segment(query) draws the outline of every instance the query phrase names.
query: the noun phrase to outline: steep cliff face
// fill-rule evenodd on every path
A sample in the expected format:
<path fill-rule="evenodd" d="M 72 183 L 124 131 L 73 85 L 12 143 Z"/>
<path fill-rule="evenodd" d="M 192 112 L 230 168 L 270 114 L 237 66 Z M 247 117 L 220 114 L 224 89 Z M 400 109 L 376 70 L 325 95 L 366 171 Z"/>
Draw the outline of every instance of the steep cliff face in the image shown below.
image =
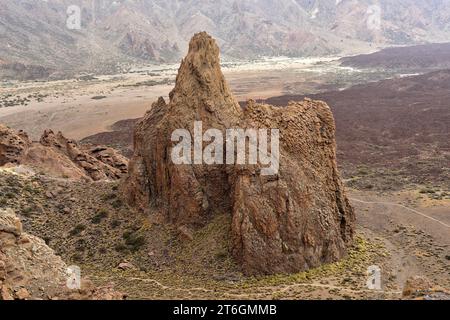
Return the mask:
<path fill-rule="evenodd" d="M 286 108 L 277 108 L 267 105 L 248 104 L 244 115 L 249 127 L 261 128 L 280 128 L 280 167 L 278 175 L 270 177 L 260 175 L 257 169 L 251 170 L 238 170 L 234 183 L 232 233 L 233 239 L 233 253 L 245 270 L 251 273 L 274 273 L 295 272 L 339 260 L 345 255 L 347 246 L 352 240 L 355 215 L 346 197 L 336 165 L 335 126 L 330 108 L 323 102 L 306 100 L 301 102 L 291 102 Z"/>
<path fill-rule="evenodd" d="M 178 226 L 186 225 L 193 227 L 205 224 L 217 214 L 230 213 L 232 221 L 232 253 L 247 274 L 265 273 L 292 272 L 303 270 L 342 258 L 353 236 L 354 213 L 345 195 L 336 165 L 335 128 L 332 113 L 324 102 L 307 100 L 290 104 L 285 108 L 254 104 L 251 100 L 245 109 L 241 109 L 231 93 L 220 69 L 219 50 L 214 40 L 205 33 L 195 34 L 190 44 L 188 54 L 181 64 L 175 87 L 171 93 L 169 105 L 161 97 L 135 128 L 135 153 L 130 163 L 129 173 L 123 188 L 126 196 L 131 203 L 144 209 L 156 209 L 164 214 L 168 222 Z M 226 138 L 227 129 L 279 129 L 279 170 L 270 175 L 261 174 L 265 166 L 261 164 L 207 164 L 200 159 L 192 164 L 174 164 L 171 157 L 175 144 L 171 139 L 175 129 L 186 129 L 194 138 L 196 121 L 202 121 L 202 134 L 209 129 L 216 129 Z M 228 143 L 223 148 L 223 158 L 226 158 Z M 259 154 L 262 148 L 259 142 L 256 147 Z M 209 143 L 203 142 L 204 149 Z"/>
<path fill-rule="evenodd" d="M 50 296 L 61 290 L 67 277 L 65 263 L 45 244 L 43 240 L 23 232 L 20 219 L 10 210 L 0 210 L 0 300 L 6 300 L 16 298 L 25 299 L 39 293 L 39 286 L 46 288 Z"/>

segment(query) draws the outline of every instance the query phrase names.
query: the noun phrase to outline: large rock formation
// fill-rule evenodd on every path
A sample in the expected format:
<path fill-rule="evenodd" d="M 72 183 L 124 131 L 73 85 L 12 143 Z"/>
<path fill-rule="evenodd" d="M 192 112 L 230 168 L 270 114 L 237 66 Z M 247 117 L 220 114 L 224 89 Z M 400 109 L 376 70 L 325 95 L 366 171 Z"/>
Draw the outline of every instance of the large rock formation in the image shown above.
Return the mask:
<path fill-rule="evenodd" d="M 21 131 L 17 132 L 0 124 L 0 166 L 8 165 L 24 165 L 29 166 L 52 176 L 91 180 L 113 180 L 121 178 L 128 170 L 128 160 L 124 157 L 117 153 L 114 149 L 102 146 L 82 145 L 78 145 L 75 141 L 65 138 L 60 132 L 56 134 L 50 130 L 46 130 L 42 136 L 39 142 L 31 142 L 26 134 Z"/>
<path fill-rule="evenodd" d="M 186 225 L 192 227 L 204 225 L 215 215 L 228 212 L 232 218 L 232 253 L 247 274 L 261 273 L 295 272 L 338 260 L 344 256 L 353 236 L 354 213 L 345 195 L 336 165 L 335 128 L 332 113 L 324 102 L 307 100 L 290 104 L 285 108 L 277 108 L 267 105 L 259 105 L 250 101 L 245 109 L 241 109 L 231 93 L 220 69 L 219 50 L 214 40 L 205 33 L 199 33 L 191 41 L 187 57 L 183 60 L 168 105 L 161 97 L 138 124 L 135 131 L 134 154 L 129 166 L 129 176 L 124 185 L 124 191 L 130 202 L 144 209 L 155 209 L 164 214 L 168 221 L 178 227 Z M 170 138 L 175 129 L 186 129 L 194 136 L 194 121 L 202 121 L 203 131 L 213 128 L 221 131 L 225 135 L 225 130 L 231 128 L 280 129 L 280 147 L 279 171 L 275 174 L 268 176 L 262 174 L 263 165 L 187 164 L 177 165 L 170 159 L 174 145 Z"/>

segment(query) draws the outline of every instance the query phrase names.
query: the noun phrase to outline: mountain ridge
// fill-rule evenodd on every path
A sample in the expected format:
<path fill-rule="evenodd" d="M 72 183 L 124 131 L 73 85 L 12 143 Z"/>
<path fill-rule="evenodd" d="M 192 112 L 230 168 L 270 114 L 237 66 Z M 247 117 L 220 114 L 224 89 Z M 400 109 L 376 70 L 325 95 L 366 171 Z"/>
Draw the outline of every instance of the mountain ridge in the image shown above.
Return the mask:
<path fill-rule="evenodd" d="M 380 47 L 445 41 L 450 34 L 450 3 L 438 0 L 424 2 L 412 0 L 398 0 L 395 5 L 386 0 L 378 1 L 381 17 L 379 30 L 369 28 L 374 17 L 373 2 L 368 0 L 361 1 L 345 0 L 336 4 L 335 0 L 327 0 L 318 2 L 302 0 L 260 1 L 243 2 L 232 0 L 211 1 L 199 0 L 180 1 L 176 0 L 132 1 L 125 0 L 110 2 L 99 0 L 94 1 L 80 0 L 76 1 L 60 0 L 39 1 L 35 0 L 8 0 L 1 3 L 0 34 L 4 45 L 0 50 L 0 59 L 7 64 L 21 63 L 25 65 L 37 65 L 53 71 L 50 76 L 56 78 L 84 72 L 103 73 L 120 71 L 133 63 L 177 62 L 186 50 L 190 36 L 198 31 L 207 31 L 217 39 L 224 57 L 236 59 L 283 55 L 290 56 L 316 56 L 352 52 L 357 51 L 361 52 Z M 73 5 L 79 6 L 81 13 L 81 30 L 70 30 L 66 27 L 67 9 Z M 4 78 L 4 72 L 0 71 L 0 77 Z"/>

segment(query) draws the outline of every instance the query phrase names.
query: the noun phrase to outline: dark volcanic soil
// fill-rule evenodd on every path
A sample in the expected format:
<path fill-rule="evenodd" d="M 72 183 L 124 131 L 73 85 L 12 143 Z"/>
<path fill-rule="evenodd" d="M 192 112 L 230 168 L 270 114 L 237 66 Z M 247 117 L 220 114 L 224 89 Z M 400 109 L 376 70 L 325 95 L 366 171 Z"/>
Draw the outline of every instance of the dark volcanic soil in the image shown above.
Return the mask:
<path fill-rule="evenodd" d="M 133 154 L 133 137 L 134 127 L 136 123 L 139 119 L 129 119 L 127 120 L 122 120 L 115 123 L 110 127 L 111 131 L 99 133 L 85 138 L 80 141 L 81 143 L 90 144 L 94 144 L 107 145 L 116 149 L 120 151 L 124 156 L 129 157 Z"/>
<path fill-rule="evenodd" d="M 426 69 L 433 70 L 450 68 L 450 43 L 443 43 L 441 44 L 430 44 L 407 47 L 388 48 L 371 54 L 366 54 L 342 58 L 341 61 L 344 66 L 349 66 L 359 68 L 406 69 L 413 70 Z"/>
<path fill-rule="evenodd" d="M 408 183 L 431 184 L 449 189 L 450 176 L 450 69 L 412 77 L 387 80 L 369 84 L 356 86 L 346 90 L 329 92 L 311 96 L 311 98 L 326 101 L 332 108 L 335 117 L 337 129 L 338 157 L 346 172 L 348 177 L 358 175 L 357 169 L 360 175 L 370 175 L 374 169 L 391 180 L 392 186 Z M 302 100 L 304 96 L 284 96 L 268 99 L 267 103 L 281 106 L 290 100 Z"/>

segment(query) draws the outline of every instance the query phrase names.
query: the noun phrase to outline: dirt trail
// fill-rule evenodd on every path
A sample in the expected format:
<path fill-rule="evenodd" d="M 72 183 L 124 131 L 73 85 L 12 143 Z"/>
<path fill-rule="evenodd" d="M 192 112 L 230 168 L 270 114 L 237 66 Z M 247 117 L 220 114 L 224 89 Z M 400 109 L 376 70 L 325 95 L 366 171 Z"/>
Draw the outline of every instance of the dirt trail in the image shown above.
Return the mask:
<path fill-rule="evenodd" d="M 400 204 L 388 202 L 382 202 L 364 201 L 359 199 L 353 198 L 348 198 L 352 201 L 353 201 L 366 204 L 379 204 L 384 205 L 395 206 L 406 209 L 407 210 L 426 218 L 438 223 L 442 225 L 447 228 L 450 228 L 450 225 L 440 220 L 434 218 L 428 215 L 423 213 L 416 210 Z"/>
<path fill-rule="evenodd" d="M 366 192 L 361 192 L 353 190 L 350 198 L 357 211 L 357 219 L 360 227 L 368 230 L 378 237 L 384 239 L 391 258 L 390 264 L 387 268 L 391 276 L 395 278 L 398 284 L 404 283 L 407 277 L 418 275 L 424 275 L 436 283 L 446 288 L 450 288 L 450 262 L 448 258 L 450 254 L 450 236 L 448 219 L 450 219 L 449 201 L 437 201 L 429 205 L 426 199 L 421 199 L 413 192 L 403 192 L 396 194 L 389 194 L 383 195 Z M 411 208 L 409 204 L 415 207 Z"/>

